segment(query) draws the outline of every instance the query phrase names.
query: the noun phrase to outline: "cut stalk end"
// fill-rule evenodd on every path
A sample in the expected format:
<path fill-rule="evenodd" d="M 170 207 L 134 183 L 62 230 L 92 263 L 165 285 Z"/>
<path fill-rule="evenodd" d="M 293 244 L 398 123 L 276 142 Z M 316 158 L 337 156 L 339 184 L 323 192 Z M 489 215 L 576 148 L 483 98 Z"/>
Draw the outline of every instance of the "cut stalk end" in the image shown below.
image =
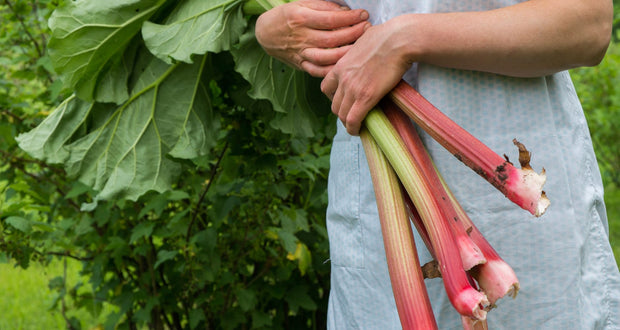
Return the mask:
<path fill-rule="evenodd" d="M 481 289 L 485 292 L 491 305 L 494 306 L 497 301 L 505 296 L 516 297 L 520 288 L 519 282 L 513 269 L 504 261 L 500 259 L 492 259 L 487 261 L 487 263 L 475 267 L 472 273 Z"/>
<path fill-rule="evenodd" d="M 546 172 L 544 167 L 540 173 L 536 173 L 530 165 L 531 154 L 524 145 L 515 139 L 513 139 L 513 143 L 518 147 L 519 153 L 519 161 L 521 169 L 514 168 L 514 176 L 509 175 L 506 183 L 507 187 L 507 197 L 518 205 L 527 210 L 532 214 L 537 217 L 541 216 L 550 205 L 550 201 L 547 197 L 543 187 L 546 182 Z M 507 161 L 511 168 L 513 164 Z"/>
<path fill-rule="evenodd" d="M 529 166 L 530 152 L 521 144 L 514 139 L 515 145 L 519 146 L 520 161 L 523 168 L 519 170 L 511 163 L 499 155 L 444 114 L 403 80 L 389 94 L 388 99 L 392 101 L 433 138 L 462 162 L 487 180 L 513 202 L 536 216 L 542 215 L 550 204 L 548 199 L 542 190 L 546 178 L 544 170 L 539 174 L 535 173 Z"/>
<path fill-rule="evenodd" d="M 461 306 L 455 306 L 457 310 L 462 315 L 467 316 L 473 319 L 478 320 L 485 320 L 487 313 L 487 309 L 490 304 L 489 300 L 485 294 L 470 287 L 461 290 L 458 294 L 458 299 L 455 300 L 459 302 L 464 302 L 465 304 Z"/>

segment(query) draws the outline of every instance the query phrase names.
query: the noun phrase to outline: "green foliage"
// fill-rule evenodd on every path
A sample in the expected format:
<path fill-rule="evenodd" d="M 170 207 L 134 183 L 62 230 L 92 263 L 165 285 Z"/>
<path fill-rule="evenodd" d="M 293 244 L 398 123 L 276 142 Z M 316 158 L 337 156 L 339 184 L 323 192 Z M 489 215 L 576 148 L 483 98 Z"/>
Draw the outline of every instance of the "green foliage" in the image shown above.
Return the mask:
<path fill-rule="evenodd" d="M 239 37 L 245 30 L 247 24 L 243 14 L 242 7 L 244 0 L 213 0 L 209 1 L 195 0 L 179 2 L 174 8 L 173 12 L 163 19 L 162 25 L 150 22 L 145 22 L 142 32 L 146 45 L 151 52 L 163 60 L 168 62 L 175 60 L 191 63 L 193 54 L 204 54 L 208 52 L 218 52 L 231 49 L 238 41 Z"/>
<path fill-rule="evenodd" d="M 117 0 L 107 1 L 69 1 L 67 5 L 56 10 L 49 19 L 49 25 L 52 31 L 52 36 L 48 45 L 50 57 L 56 70 L 64 75 L 65 85 L 86 101 L 94 100 L 97 93 L 106 93 L 107 84 L 101 84 L 100 80 L 112 79 L 114 83 L 123 86 L 129 72 L 118 67 L 122 62 L 123 51 L 136 33 L 140 30 L 143 22 L 150 18 L 165 0 L 135 0 L 131 1 Z"/>
<path fill-rule="evenodd" d="M 584 109 L 595 147 L 596 154 L 603 177 L 607 185 L 612 184 L 620 188 L 620 173 L 617 168 L 620 163 L 620 116 L 620 45 L 614 42 L 610 47 L 603 61 L 597 67 L 575 69 L 571 73 L 575 86 Z"/>
<path fill-rule="evenodd" d="M 0 52 L 0 101 L 0 256 L 26 269 L 33 262 L 46 264 L 55 259 L 72 258 L 81 264 L 81 275 L 90 280 L 86 291 L 83 283 L 74 284 L 63 275 L 50 281 L 50 287 L 56 294 L 56 305 L 67 328 L 93 327 L 76 318 L 72 310 L 82 309 L 99 316 L 105 302 L 115 306 L 102 324 L 106 328 L 198 328 L 221 329 L 244 328 L 314 328 L 325 324 L 329 270 L 325 225 L 326 179 L 330 141 L 335 129 L 326 102 L 310 110 L 305 99 L 270 102 L 275 87 L 288 95 L 318 95 L 318 82 L 279 63 L 270 62 L 277 73 L 266 71 L 267 81 L 280 74 L 294 79 L 290 84 L 260 87 L 264 95 L 249 93 L 256 88 L 235 70 L 243 60 L 226 50 L 238 47 L 249 17 L 241 16 L 242 1 L 219 1 L 219 7 L 205 7 L 205 1 L 72 1 L 63 6 L 51 1 L 13 1 L 0 6 L 3 25 L 0 37 L 6 46 Z M 161 43 L 146 43 L 142 38 L 148 34 Z M 226 20 L 226 25 L 208 25 L 209 20 Z M 51 33 L 43 23 L 50 17 Z M 244 40 L 255 45 L 249 33 Z M 293 120 L 304 114 L 308 121 Z M 214 42 L 192 42 L 202 38 Z M 205 32 L 204 25 L 216 28 Z"/>

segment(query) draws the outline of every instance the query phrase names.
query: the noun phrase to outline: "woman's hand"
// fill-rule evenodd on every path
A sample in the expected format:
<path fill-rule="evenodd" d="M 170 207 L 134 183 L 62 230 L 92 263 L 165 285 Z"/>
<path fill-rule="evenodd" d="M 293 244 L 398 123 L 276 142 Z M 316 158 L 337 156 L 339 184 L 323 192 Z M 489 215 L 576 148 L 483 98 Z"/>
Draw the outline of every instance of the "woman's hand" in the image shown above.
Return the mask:
<path fill-rule="evenodd" d="M 258 41 L 268 54 L 296 68 L 303 70 L 316 77 L 324 77 L 338 60 L 347 52 L 350 47 L 364 32 L 371 24 L 367 22 L 368 14 L 365 10 L 350 10 L 334 3 L 322 0 L 298 0 L 274 8 L 261 15 L 258 19 L 256 25 L 256 36 Z"/>
<path fill-rule="evenodd" d="M 412 61 L 403 51 L 403 45 L 412 42 L 412 37 L 404 38 L 398 20 L 393 19 L 383 24 L 371 27 L 358 39 L 353 47 L 345 54 L 325 77 L 321 85 L 321 89 L 332 101 L 332 112 L 338 116 L 345 126 L 349 134 L 358 135 L 363 120 L 368 112 L 400 81 L 404 73 L 411 67 Z"/>

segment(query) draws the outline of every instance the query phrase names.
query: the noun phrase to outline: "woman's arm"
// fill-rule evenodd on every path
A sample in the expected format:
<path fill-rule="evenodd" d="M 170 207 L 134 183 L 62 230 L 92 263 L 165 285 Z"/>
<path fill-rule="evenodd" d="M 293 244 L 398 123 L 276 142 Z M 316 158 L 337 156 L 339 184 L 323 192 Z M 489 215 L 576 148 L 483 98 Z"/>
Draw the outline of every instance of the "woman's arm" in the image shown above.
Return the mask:
<path fill-rule="evenodd" d="M 410 14 L 397 17 L 383 24 L 369 28 L 326 76 L 322 84 L 322 91 L 332 99 L 332 111 L 342 120 L 350 134 L 358 134 L 361 123 L 367 112 L 386 94 L 393 88 L 413 62 L 422 62 L 445 67 L 483 71 L 513 76 L 526 77 L 540 76 L 579 66 L 596 65 L 603 57 L 610 41 L 613 10 L 612 0 L 532 0 L 500 9 L 478 12 L 426 14 Z"/>

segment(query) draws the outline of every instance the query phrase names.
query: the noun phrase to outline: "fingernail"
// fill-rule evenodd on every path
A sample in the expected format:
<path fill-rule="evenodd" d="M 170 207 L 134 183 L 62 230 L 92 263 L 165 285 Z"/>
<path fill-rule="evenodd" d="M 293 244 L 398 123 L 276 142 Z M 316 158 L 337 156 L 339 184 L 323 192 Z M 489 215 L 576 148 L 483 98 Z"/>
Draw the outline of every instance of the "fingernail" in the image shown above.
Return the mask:
<path fill-rule="evenodd" d="M 369 17 L 369 15 L 367 11 L 362 11 L 361 15 L 360 13 L 360 18 L 363 20 L 367 20 Z"/>
<path fill-rule="evenodd" d="M 346 6 L 342 6 L 341 5 L 340 10 L 349 10 L 350 8 Z"/>

